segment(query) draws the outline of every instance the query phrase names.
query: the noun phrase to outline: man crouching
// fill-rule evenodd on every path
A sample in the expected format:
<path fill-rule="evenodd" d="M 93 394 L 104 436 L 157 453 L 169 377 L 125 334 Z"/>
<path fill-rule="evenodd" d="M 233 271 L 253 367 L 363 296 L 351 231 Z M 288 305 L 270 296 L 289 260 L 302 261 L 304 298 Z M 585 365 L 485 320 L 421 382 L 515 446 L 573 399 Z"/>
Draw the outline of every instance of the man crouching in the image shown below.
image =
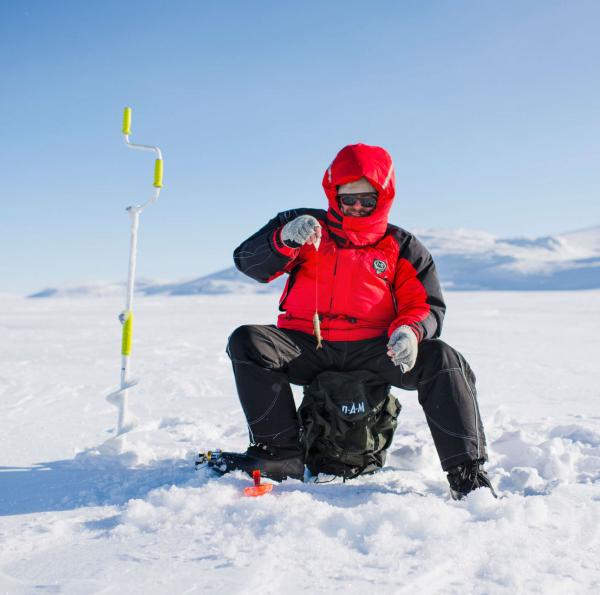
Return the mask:
<path fill-rule="evenodd" d="M 259 282 L 267 283 L 285 273 L 289 275 L 281 299 L 277 326 L 245 325 L 232 332 L 227 350 L 232 362 L 238 393 L 247 420 L 251 443 L 245 453 L 223 453 L 223 471 L 259 469 L 263 475 L 279 480 L 289 477 L 303 479 L 304 455 L 299 442 L 299 423 L 290 384 L 309 385 L 320 372 L 365 370 L 375 373 L 384 382 L 406 390 L 417 390 L 443 469 L 447 474 L 452 496 L 457 500 L 478 487 L 493 488 L 482 466 L 487 459 L 484 431 L 477 402 L 474 375 L 464 356 L 439 339 L 446 307 L 431 254 L 412 234 L 387 222 L 395 194 L 395 177 L 391 157 L 383 148 L 359 144 L 343 147 L 325 173 L 322 183 L 328 200 L 328 210 L 304 208 L 281 212 L 234 251 L 236 268 Z M 320 337 L 315 337 L 313 323 L 317 311 Z M 322 348 L 317 350 L 317 340 L 322 337 Z"/>

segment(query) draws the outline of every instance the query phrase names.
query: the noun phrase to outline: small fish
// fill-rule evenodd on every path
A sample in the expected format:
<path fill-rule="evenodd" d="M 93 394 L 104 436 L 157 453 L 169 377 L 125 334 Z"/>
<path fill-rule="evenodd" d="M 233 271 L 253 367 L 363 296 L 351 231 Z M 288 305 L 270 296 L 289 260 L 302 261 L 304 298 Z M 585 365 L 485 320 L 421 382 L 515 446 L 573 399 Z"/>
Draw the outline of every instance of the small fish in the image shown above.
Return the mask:
<path fill-rule="evenodd" d="M 314 247 L 317 252 L 318 252 L 320 245 L 321 240 L 322 236 L 321 227 L 320 225 L 316 227 L 315 231 L 311 237 L 309 238 L 308 243 L 311 243 Z"/>
<path fill-rule="evenodd" d="M 322 339 L 320 327 L 320 321 L 319 316 L 316 310 L 313 316 L 313 324 L 314 334 L 317 339 L 317 344 L 316 349 L 322 348 Z"/>

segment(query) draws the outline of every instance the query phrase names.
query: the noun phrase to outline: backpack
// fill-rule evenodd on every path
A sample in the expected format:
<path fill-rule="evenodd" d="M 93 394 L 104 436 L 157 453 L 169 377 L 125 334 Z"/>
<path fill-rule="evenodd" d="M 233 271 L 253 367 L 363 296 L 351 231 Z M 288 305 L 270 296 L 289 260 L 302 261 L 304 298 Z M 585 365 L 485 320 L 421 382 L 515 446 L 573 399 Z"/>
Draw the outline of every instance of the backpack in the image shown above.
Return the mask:
<path fill-rule="evenodd" d="M 365 473 L 371 473 L 382 467 L 385 461 L 386 451 L 392 441 L 401 407 L 398 401 L 390 392 L 391 386 L 382 382 L 378 376 L 369 371 L 359 370 L 350 372 L 339 372 L 327 371 L 320 374 L 309 385 L 304 387 L 304 398 L 298 410 L 301 426 L 300 441 L 305 453 L 306 464 L 313 476 L 321 473 L 343 477 L 344 481 Z"/>

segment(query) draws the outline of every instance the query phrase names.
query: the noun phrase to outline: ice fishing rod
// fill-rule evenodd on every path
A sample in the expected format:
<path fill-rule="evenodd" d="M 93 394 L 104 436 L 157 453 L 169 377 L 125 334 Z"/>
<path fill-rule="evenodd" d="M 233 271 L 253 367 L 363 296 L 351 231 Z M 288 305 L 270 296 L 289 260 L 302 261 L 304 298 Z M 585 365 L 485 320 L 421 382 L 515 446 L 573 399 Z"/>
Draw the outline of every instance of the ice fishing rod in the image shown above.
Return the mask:
<path fill-rule="evenodd" d="M 154 152 L 156 156 L 154 171 L 153 196 L 141 205 L 129 206 L 126 210 L 131 218 L 131 229 L 127 292 L 125 309 L 120 313 L 119 318 L 122 326 L 120 389 L 106 396 L 108 401 L 118 407 L 117 437 L 132 428 L 128 417 L 127 402 L 128 390 L 137 384 L 137 380 L 129 379 L 129 368 L 132 346 L 133 320 L 133 304 L 137 251 L 137 237 L 140 215 L 145 208 L 157 201 L 162 187 L 163 175 L 163 164 L 162 153 L 158 147 L 130 142 L 132 109 L 129 107 L 124 108 L 122 132 L 126 146 L 132 149 L 144 151 Z"/>

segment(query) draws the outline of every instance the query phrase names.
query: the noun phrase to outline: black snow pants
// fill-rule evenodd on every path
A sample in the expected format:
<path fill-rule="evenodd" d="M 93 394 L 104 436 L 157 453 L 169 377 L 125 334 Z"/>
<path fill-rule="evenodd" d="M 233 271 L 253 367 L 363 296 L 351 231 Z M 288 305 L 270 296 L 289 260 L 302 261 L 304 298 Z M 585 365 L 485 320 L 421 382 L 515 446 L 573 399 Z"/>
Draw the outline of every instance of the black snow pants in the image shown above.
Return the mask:
<path fill-rule="evenodd" d="M 245 325 L 236 329 L 229 338 L 227 352 L 232 362 L 238 393 L 247 421 L 252 442 L 290 448 L 298 447 L 299 423 L 290 383 L 298 385 L 308 385 L 322 371 L 339 371 L 368 370 L 380 376 L 382 381 L 402 389 L 418 391 L 418 399 L 423 408 L 442 466 L 445 471 L 461 463 L 475 459 L 487 459 L 485 437 L 476 397 L 475 376 L 465 358 L 449 345 L 438 339 L 421 341 L 415 366 L 410 372 L 403 373 L 391 361 L 386 352 L 387 337 L 355 341 L 323 341 L 323 348 L 317 350 L 315 337 L 302 332 L 261 325 Z"/>

